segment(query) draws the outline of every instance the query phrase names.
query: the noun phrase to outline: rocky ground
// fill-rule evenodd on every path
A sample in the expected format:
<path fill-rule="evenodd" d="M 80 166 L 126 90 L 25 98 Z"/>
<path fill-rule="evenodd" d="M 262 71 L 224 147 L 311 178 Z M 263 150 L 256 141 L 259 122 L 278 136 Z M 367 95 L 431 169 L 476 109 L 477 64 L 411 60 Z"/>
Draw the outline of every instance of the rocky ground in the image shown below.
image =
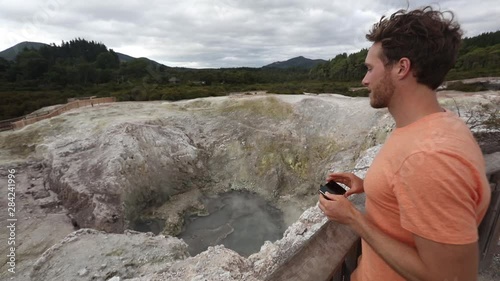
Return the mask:
<path fill-rule="evenodd" d="M 377 111 L 370 108 L 366 99 L 330 95 L 286 96 L 260 95 L 248 96 L 236 95 L 176 102 L 117 103 L 77 109 L 13 132 L 2 132 L 0 136 L 0 176 L 5 181 L 9 169 L 16 169 L 16 214 L 18 218 L 16 232 L 16 275 L 8 274 L 7 257 L 2 254 L 0 278 L 7 280 L 108 280 L 112 278 L 139 280 L 262 280 L 304 243 L 326 221 L 315 206 L 317 187 L 329 170 L 352 170 L 362 174 L 369 164 L 374 151 L 365 149 L 381 144 L 394 125 L 386 111 Z M 203 212 L 203 207 L 197 197 L 200 192 L 216 193 L 245 188 L 262 196 L 284 211 L 288 228 L 281 240 L 264 244 L 260 252 L 245 258 L 221 246 L 213 247 L 194 257 L 189 257 L 186 245 L 180 240 L 169 236 L 180 232 L 185 212 Z M 128 231 L 136 219 L 160 217 L 168 221 L 163 235 L 156 236 Z M 464 112 L 471 104 L 486 103 L 498 96 L 498 91 L 469 97 L 463 107 Z M 453 99 L 448 96 L 441 101 L 445 106 L 456 107 Z M 498 276 L 498 267 L 483 276 Z M 7 221 L 7 212 L 0 214 L 1 221 Z M 4 211 L 8 202 L 2 199 L 0 205 Z M 7 252 L 7 244 L 1 244 L 1 252 Z M 1 189 L 1 198 L 6 198 L 7 190 Z M 2 241 L 9 235 L 1 231 Z"/>
<path fill-rule="evenodd" d="M 497 255 L 494 255 L 492 263 L 489 268 L 481 272 L 480 273 L 478 277 L 478 281 L 493 281 L 500 280 L 500 254 L 495 254 Z"/>
<path fill-rule="evenodd" d="M 32 162 L 28 161 L 27 163 L 11 164 L 0 168 L 0 173 L 3 187 L 0 191 L 0 210 L 1 208 L 0 218 L 3 227 L 0 233 L 2 244 L 0 247 L 2 253 L 7 253 L 7 249 L 10 247 L 6 242 L 9 234 L 5 229 L 5 223 L 8 218 L 7 206 L 8 202 L 6 199 L 8 191 L 6 187 L 8 173 L 7 169 L 15 169 L 15 192 L 16 196 L 15 203 L 15 212 L 16 224 L 15 233 L 16 261 L 14 278 L 8 271 L 7 258 L 6 254 L 2 254 L 0 258 L 0 263 L 2 264 L 0 276 L 2 280 L 29 280 L 28 276 L 33 264 L 48 248 L 57 243 L 69 234 L 75 230 L 68 215 L 67 210 L 62 206 L 55 193 L 48 188 L 45 183 L 46 169 L 43 165 L 38 162 Z"/>

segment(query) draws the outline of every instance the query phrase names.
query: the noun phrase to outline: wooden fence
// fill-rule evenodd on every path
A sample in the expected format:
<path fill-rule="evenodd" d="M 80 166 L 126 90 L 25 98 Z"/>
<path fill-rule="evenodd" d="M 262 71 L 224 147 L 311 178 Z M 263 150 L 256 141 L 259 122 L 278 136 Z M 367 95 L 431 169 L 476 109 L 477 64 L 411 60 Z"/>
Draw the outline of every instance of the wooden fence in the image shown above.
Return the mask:
<path fill-rule="evenodd" d="M 479 240 L 480 260 L 479 267 L 480 271 L 488 268 L 492 262 L 494 254 L 500 253 L 499 238 L 500 240 L 500 171 L 494 171 L 496 172 L 489 176 L 489 181 L 492 189 L 490 206 L 479 228 Z"/>
<path fill-rule="evenodd" d="M 19 117 L 5 120 L 1 120 L 0 123 L 0 131 L 4 131 L 9 130 L 15 129 L 14 128 L 12 123 L 20 120 L 25 118 L 25 116 L 23 116 Z"/>
<path fill-rule="evenodd" d="M 26 126 L 42 120 L 50 118 L 56 116 L 73 109 L 85 106 L 91 106 L 103 103 L 108 103 L 115 102 L 117 98 L 111 97 L 101 98 L 81 100 L 75 100 L 48 112 L 49 113 L 42 114 L 38 116 L 30 117 L 25 116 L 13 119 L 6 120 L 0 121 L 0 130 L 16 129 L 20 129 Z"/>
<path fill-rule="evenodd" d="M 357 258 L 360 252 L 360 240 L 358 235 L 349 227 L 328 220 L 311 238 L 300 250 L 267 278 L 266 281 L 312 280 L 319 281 L 325 281 L 330 280 L 334 281 L 349 280 L 350 274 L 357 266 Z"/>

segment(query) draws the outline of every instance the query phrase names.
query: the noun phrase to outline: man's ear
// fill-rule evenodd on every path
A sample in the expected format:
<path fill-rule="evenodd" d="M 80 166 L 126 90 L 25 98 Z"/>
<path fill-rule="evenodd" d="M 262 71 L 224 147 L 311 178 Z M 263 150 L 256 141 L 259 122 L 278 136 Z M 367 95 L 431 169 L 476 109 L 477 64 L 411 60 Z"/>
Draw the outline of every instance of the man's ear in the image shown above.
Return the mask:
<path fill-rule="evenodd" d="M 397 69 L 397 75 L 400 79 L 405 78 L 410 72 L 411 74 L 411 62 L 408 58 L 404 57 L 400 59 L 396 65 Z"/>

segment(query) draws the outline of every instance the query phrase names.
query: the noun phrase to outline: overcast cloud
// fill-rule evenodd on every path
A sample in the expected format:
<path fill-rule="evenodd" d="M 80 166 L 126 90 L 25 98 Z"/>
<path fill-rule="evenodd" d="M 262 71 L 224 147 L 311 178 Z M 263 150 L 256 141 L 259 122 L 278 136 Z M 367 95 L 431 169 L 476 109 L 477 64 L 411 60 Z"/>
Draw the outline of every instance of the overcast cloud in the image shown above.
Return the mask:
<path fill-rule="evenodd" d="M 78 37 L 104 43 L 107 47 L 134 57 L 147 57 L 169 66 L 179 66 L 197 68 L 239 67 L 243 66 L 258 67 L 277 61 L 282 61 L 298 56 L 314 59 L 330 59 L 342 52 L 353 53 L 370 46 L 363 36 L 382 15 L 389 15 L 396 10 L 407 7 L 407 1 L 401 0 L 207 0 L 185 0 L 143 1 L 127 0 L 117 1 L 95 0 L 76 1 L 64 0 L 34 0 L 12 1 L 0 0 L 0 51 L 23 41 L 31 41 L 60 44 L 62 40 L 67 41 Z M 410 1 L 410 8 L 431 4 L 444 10 L 452 10 L 461 24 L 466 36 L 474 36 L 484 32 L 500 30 L 500 6 L 497 0 L 483 0 L 423 1 Z"/>

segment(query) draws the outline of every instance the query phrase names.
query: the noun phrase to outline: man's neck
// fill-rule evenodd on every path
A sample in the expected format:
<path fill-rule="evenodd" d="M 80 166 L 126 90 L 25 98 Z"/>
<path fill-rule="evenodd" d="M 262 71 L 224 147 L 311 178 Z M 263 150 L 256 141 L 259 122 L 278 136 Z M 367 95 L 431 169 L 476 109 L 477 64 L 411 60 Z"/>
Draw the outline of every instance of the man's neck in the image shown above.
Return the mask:
<path fill-rule="evenodd" d="M 400 128 L 408 125 L 428 115 L 443 111 L 437 100 L 436 92 L 425 86 L 418 84 L 417 86 L 408 88 L 395 93 L 388 108 L 396 123 L 396 127 Z"/>

